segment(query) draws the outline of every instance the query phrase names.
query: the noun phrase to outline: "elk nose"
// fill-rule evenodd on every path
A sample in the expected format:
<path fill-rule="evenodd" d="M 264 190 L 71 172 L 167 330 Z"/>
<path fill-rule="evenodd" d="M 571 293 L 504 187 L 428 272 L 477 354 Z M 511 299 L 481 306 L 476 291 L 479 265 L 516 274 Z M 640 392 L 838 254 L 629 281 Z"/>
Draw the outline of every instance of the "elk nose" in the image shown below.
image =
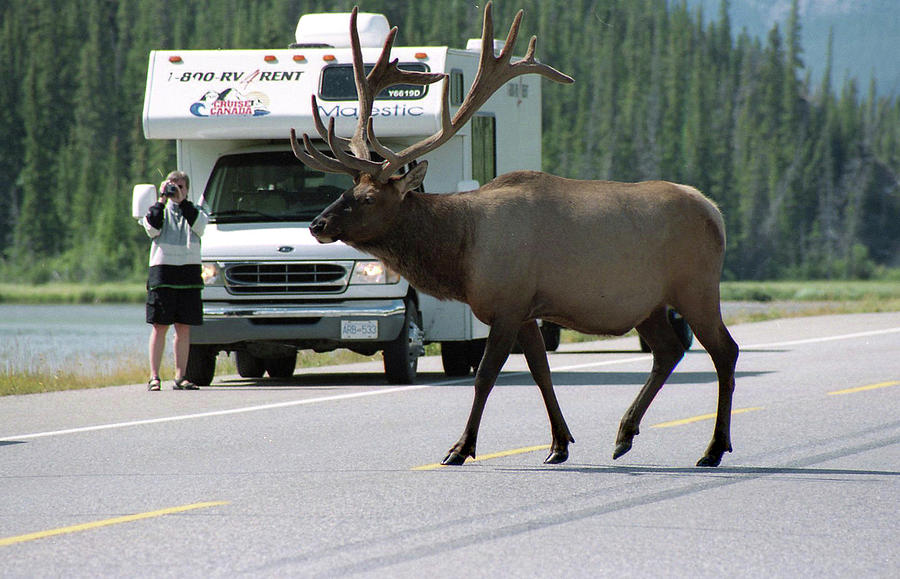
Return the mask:
<path fill-rule="evenodd" d="M 320 217 L 316 217 L 311 223 L 309 229 L 314 236 L 320 234 L 324 231 L 326 223 L 325 220 Z"/>

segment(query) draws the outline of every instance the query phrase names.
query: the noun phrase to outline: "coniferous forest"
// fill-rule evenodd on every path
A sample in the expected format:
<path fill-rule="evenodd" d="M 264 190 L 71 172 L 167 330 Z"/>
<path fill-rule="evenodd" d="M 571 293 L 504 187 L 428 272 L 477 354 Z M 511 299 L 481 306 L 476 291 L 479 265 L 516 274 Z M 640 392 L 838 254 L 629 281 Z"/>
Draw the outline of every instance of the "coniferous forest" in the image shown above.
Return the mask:
<path fill-rule="evenodd" d="M 576 78 L 575 85 L 544 84 L 543 169 L 571 178 L 628 180 L 665 179 L 695 185 L 720 204 L 728 227 L 727 279 L 818 278 L 864 278 L 900 264 L 900 98 L 878 95 L 876 79 L 853 77 L 834 91 L 830 69 L 819 84 L 812 85 L 799 40 L 802 25 L 795 0 L 791 17 L 760 40 L 732 28 L 724 0 L 718 15 L 702 15 L 673 0 L 494 0 L 495 34 L 503 37 L 516 10 L 526 9 L 517 52 L 522 54 L 532 33 L 538 36 L 537 57 Z M 147 237 L 129 216 L 132 184 L 161 181 L 160 174 L 175 167 L 175 143 L 145 140 L 140 125 L 148 54 L 153 49 L 287 47 L 293 40 L 296 21 L 305 12 L 349 10 L 356 3 L 364 11 L 384 13 L 399 30 L 398 44 L 446 44 L 463 48 L 466 39 L 479 36 L 483 3 L 460 0 L 99 0 L 0 0 L 0 72 L 0 134 L 0 273 L 7 282 L 139 280 L 146 273 Z"/>

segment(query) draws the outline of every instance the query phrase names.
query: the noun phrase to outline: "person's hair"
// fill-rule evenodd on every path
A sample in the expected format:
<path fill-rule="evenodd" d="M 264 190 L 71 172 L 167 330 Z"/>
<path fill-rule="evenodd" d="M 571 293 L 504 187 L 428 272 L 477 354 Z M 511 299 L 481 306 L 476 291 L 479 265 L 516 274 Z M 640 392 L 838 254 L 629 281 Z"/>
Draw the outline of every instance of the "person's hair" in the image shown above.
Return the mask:
<path fill-rule="evenodd" d="M 166 177 L 165 181 L 180 179 L 184 181 L 187 191 L 190 187 L 190 181 L 188 175 L 183 171 L 175 170 L 177 171 L 171 171 Z"/>

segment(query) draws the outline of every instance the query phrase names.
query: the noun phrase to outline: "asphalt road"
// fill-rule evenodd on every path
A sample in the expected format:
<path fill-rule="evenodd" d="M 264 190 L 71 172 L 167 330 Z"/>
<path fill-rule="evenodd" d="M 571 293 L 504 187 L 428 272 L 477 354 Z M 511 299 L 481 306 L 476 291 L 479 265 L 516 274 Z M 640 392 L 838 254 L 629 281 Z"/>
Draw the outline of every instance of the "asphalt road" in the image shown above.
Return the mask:
<path fill-rule="evenodd" d="M 379 366 L 368 364 L 298 373 L 290 382 L 223 380 L 197 392 L 145 392 L 144 385 L 0 398 L 0 577 L 164 576 L 590 577 L 898 577 L 900 565 L 900 312 L 779 320 L 731 327 L 741 347 L 732 434 L 735 449 L 716 470 L 693 467 L 711 437 L 716 385 L 711 361 L 695 345 L 648 411 L 632 451 L 617 461 L 611 459 L 618 420 L 644 381 L 651 362 L 631 338 L 571 345 L 551 356 L 558 398 L 576 441 L 566 464 L 543 466 L 550 431 L 541 401 L 520 356 L 512 356 L 488 404 L 479 439 L 479 460 L 460 467 L 434 468 L 462 429 L 471 401 L 471 380 L 446 380 L 436 359 L 423 359 L 421 382 L 413 387 L 385 387 Z"/>

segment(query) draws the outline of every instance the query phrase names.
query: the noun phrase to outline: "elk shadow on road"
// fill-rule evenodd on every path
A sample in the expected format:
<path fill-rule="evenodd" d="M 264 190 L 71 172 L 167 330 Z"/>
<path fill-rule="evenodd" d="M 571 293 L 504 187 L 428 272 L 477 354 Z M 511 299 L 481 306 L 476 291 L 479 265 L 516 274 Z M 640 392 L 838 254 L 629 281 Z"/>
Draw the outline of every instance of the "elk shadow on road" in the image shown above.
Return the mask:
<path fill-rule="evenodd" d="M 835 449 L 798 457 L 779 465 L 727 465 L 714 468 L 700 467 L 676 467 L 660 465 L 614 465 L 568 464 L 550 467 L 497 467 L 497 470 L 515 470 L 533 472 L 563 472 L 605 475 L 623 474 L 629 476 L 668 475 L 718 480 L 720 484 L 731 484 L 766 477 L 779 477 L 790 480 L 833 482 L 844 482 L 860 477 L 900 477 L 900 471 L 844 468 L 818 468 L 814 465 L 867 452 L 877 451 L 900 443 L 900 436 L 888 434 L 900 424 L 895 422 L 878 426 L 856 434 L 883 434 L 873 440 L 850 445 L 849 440 Z"/>
<path fill-rule="evenodd" d="M 690 477 L 698 476 L 704 477 L 745 479 L 766 476 L 781 476 L 789 478 L 803 477 L 803 480 L 840 481 L 852 476 L 880 476 L 895 477 L 900 476 L 900 471 L 856 469 L 816 468 L 781 466 L 720 466 L 713 469 L 702 467 L 691 467 L 608 465 L 570 465 L 555 467 L 495 467 L 499 471 L 514 471 L 543 472 L 560 471 L 572 473 L 590 474 L 640 476 L 655 475 L 669 475 Z"/>

